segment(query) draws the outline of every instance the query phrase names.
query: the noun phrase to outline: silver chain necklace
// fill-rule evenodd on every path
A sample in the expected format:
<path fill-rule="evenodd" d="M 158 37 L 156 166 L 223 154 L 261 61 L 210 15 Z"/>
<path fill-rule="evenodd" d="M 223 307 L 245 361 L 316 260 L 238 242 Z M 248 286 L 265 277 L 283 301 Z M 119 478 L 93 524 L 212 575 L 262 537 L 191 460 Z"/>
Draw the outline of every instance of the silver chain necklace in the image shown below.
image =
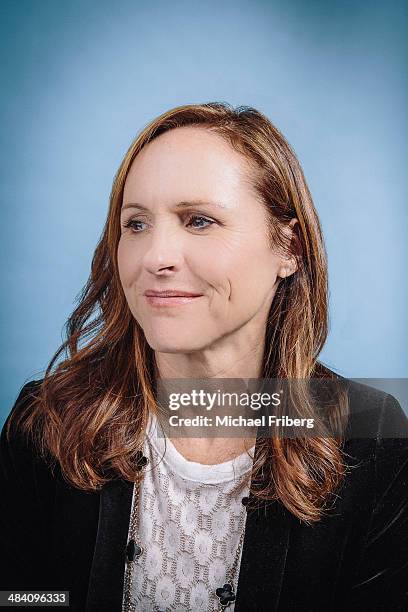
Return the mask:
<path fill-rule="evenodd" d="M 126 551 L 126 566 L 124 584 L 124 599 L 122 612 L 137 612 L 136 606 L 132 601 L 132 589 L 134 564 L 143 553 L 144 549 L 139 541 L 138 534 L 138 524 L 140 488 L 142 477 L 140 471 L 148 464 L 149 461 L 140 450 L 137 459 L 137 468 L 139 472 L 134 482 L 133 501 L 130 519 L 129 536 Z M 219 612 L 225 610 L 230 604 L 236 600 L 236 594 L 234 588 L 234 582 L 245 534 L 247 513 L 245 507 L 240 521 L 241 529 L 241 533 L 238 545 L 235 554 L 233 563 L 230 569 L 227 573 L 225 583 L 214 591 L 219 600 Z"/>

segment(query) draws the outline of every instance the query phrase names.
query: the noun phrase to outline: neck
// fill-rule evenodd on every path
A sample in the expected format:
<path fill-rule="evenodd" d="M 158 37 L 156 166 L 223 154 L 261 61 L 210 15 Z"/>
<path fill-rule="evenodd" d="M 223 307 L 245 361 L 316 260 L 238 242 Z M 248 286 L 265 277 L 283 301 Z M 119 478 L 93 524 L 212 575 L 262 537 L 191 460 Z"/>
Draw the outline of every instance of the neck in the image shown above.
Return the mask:
<path fill-rule="evenodd" d="M 263 373 L 264 342 L 259 342 L 240 351 L 236 351 L 233 347 L 212 347 L 189 353 L 163 353 L 156 351 L 155 356 L 156 374 L 158 378 L 198 378 L 246 378 L 261 378 Z"/>
<path fill-rule="evenodd" d="M 259 342 L 239 353 L 232 347 L 227 348 L 214 347 L 197 352 L 177 354 L 155 352 L 157 378 L 194 378 L 236 378 L 245 379 L 263 377 L 263 365 L 264 343 Z M 213 465 L 233 459 L 254 446 L 256 442 L 256 437 L 238 438 L 222 438 L 218 437 L 196 438 L 168 437 L 175 447 L 186 460 L 208 465 Z"/>

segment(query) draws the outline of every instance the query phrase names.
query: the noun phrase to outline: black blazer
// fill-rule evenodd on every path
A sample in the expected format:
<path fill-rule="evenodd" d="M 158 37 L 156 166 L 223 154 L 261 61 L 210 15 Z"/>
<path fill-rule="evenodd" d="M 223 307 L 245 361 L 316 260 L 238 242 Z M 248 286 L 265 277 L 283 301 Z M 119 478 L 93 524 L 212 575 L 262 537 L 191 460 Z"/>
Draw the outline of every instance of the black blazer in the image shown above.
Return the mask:
<path fill-rule="evenodd" d="M 348 464 L 352 466 L 338 495 L 334 513 L 313 526 L 302 523 L 277 502 L 266 504 L 259 510 L 249 510 L 237 589 L 236 612 L 339 611 L 357 610 L 361 612 L 376 611 L 408 611 L 408 422 L 398 402 L 392 396 L 352 382 L 350 388 L 351 423 L 371 419 L 373 438 L 347 439 L 344 449 L 348 454 Z M 3 428 L 0 450 L 0 493 L 1 497 L 0 538 L 2 568 L 0 574 L 0 590 L 70 590 L 71 610 L 77 612 L 121 612 L 126 544 L 132 495 L 132 483 L 119 479 L 111 481 L 98 492 L 84 492 L 66 484 L 58 469 L 53 474 L 18 435 L 7 443 Z M 17 412 L 28 399 L 34 381 L 24 386 L 13 408 Z"/>

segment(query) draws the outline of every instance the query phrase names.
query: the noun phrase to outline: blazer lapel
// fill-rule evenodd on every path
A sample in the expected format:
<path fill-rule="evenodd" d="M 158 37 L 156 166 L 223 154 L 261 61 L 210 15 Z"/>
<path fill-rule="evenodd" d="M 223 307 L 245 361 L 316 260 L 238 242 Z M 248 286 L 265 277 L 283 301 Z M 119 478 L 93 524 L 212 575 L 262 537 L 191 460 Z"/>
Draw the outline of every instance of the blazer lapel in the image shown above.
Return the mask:
<path fill-rule="evenodd" d="M 248 509 L 248 513 L 236 594 L 235 612 L 245 612 L 256 608 L 257 612 L 271 612 L 278 608 L 289 543 L 290 531 L 293 517 L 279 501 L 260 502 L 258 509 Z M 257 455 L 260 438 L 270 436 L 268 426 L 258 427 L 255 450 L 255 456 Z"/>
<path fill-rule="evenodd" d="M 279 601 L 289 543 L 291 517 L 284 507 L 276 501 L 268 505 L 264 504 L 257 510 L 248 510 L 246 529 L 244 539 L 240 569 L 236 593 L 237 597 L 235 607 L 236 612 L 245 612 L 256 608 L 257 612 L 271 612 L 277 608 Z"/>
<path fill-rule="evenodd" d="M 123 586 L 125 563 L 125 556 L 133 490 L 133 483 L 119 479 L 107 483 L 100 491 L 100 505 L 98 527 L 90 576 L 86 607 L 86 612 L 119 612 L 122 608 Z"/>

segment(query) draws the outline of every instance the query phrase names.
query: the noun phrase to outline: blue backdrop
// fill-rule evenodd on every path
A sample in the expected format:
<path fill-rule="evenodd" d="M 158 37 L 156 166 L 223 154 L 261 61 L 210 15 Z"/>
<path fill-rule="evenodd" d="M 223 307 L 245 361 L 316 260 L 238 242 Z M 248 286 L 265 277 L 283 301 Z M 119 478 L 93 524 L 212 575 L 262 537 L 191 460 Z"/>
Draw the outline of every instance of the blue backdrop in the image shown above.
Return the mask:
<path fill-rule="evenodd" d="M 104 223 L 113 176 L 124 153 L 136 133 L 153 117 L 178 104 L 216 100 L 252 105 L 267 114 L 292 144 L 303 166 L 323 227 L 329 257 L 331 332 L 321 359 L 343 375 L 353 377 L 406 377 L 408 373 L 406 309 L 407 217 L 405 170 L 408 138 L 406 112 L 407 3 L 403 2 L 231 1 L 182 2 L 113 0 L 27 1 L 3 1 L 0 44 L 3 50 L 1 184 L 2 210 L 2 283 L 1 422 L 8 413 L 23 382 L 39 376 L 60 343 L 63 326 L 88 275 L 92 254 Z"/>

